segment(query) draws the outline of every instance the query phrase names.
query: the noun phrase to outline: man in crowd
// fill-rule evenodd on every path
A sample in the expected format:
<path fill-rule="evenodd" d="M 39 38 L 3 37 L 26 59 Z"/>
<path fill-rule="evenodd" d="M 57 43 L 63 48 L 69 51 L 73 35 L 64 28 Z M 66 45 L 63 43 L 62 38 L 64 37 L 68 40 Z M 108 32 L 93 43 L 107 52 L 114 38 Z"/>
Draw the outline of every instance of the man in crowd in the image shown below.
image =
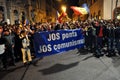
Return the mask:
<path fill-rule="evenodd" d="M 103 44 L 102 45 L 103 41 L 102 43 L 105 32 L 103 31 L 105 31 L 104 28 L 104 24 L 103 26 L 102 22 L 98 22 L 98 20 L 95 24 L 96 32 L 96 50 L 95 57 L 99 58 L 99 57 L 103 56 L 102 52 Z"/>
<path fill-rule="evenodd" d="M 14 35 L 12 34 L 10 29 L 9 28 L 5 28 L 3 34 L 8 43 L 7 46 L 7 51 L 10 61 L 9 60 L 9 65 L 15 66 L 15 62 L 14 49 Z"/>
<path fill-rule="evenodd" d="M 2 34 L 3 34 L 3 25 L 0 25 L 0 58 L 2 62 L 3 66 L 3 68 L 7 69 L 8 65 L 8 61 L 6 60 L 8 60 L 7 47 L 7 43 L 8 43 L 6 39 L 4 38 Z"/>
<path fill-rule="evenodd" d="M 108 44 L 108 52 L 107 56 L 110 57 L 116 55 L 115 52 L 115 24 L 114 26 L 113 22 L 112 22 L 108 24 L 107 32 Z"/>
<path fill-rule="evenodd" d="M 24 30 L 22 30 L 20 36 L 20 37 L 22 40 L 22 46 L 21 50 L 22 52 L 22 56 L 23 62 L 25 66 L 33 61 L 32 60 L 30 49 L 30 40 L 29 40 L 27 32 Z M 29 59 L 26 59 L 26 55 L 28 58 Z"/>

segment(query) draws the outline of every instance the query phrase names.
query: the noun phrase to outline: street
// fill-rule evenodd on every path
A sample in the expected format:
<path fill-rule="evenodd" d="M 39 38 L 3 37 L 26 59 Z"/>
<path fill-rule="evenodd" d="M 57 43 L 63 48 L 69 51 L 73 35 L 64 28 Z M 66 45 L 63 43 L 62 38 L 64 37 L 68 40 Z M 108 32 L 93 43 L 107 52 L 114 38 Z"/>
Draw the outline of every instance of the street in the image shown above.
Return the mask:
<path fill-rule="evenodd" d="M 0 80 L 120 80 L 120 0 L 0 0 Z M 77 49 L 80 48 L 80 50 Z"/>
<path fill-rule="evenodd" d="M 76 50 L 72 50 L 61 54 L 57 54 L 55 55 L 44 57 L 43 59 L 38 61 L 36 65 L 32 65 L 32 64 L 26 67 L 24 67 L 22 62 L 16 63 L 16 66 L 12 66 L 6 71 L 0 71 L 0 80 L 120 80 L 120 56 L 112 57 L 109 58 L 109 57 L 104 56 L 99 58 L 95 58 L 92 54 L 93 53 L 78 53 L 78 51 Z"/>

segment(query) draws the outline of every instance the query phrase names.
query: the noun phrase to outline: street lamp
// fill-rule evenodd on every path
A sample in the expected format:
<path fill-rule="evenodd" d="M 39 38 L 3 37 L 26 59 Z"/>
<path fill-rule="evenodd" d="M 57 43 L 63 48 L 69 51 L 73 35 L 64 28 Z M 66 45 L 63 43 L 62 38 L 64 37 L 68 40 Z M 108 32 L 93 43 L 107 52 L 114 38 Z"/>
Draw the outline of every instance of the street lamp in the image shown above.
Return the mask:
<path fill-rule="evenodd" d="M 62 10 L 65 14 L 66 10 L 66 6 L 62 6 Z"/>
<path fill-rule="evenodd" d="M 62 13 L 60 17 L 61 17 L 61 19 L 65 21 L 66 21 L 67 17 L 66 8 L 66 6 L 62 6 L 61 9 L 62 9 Z M 62 18 L 63 18 L 64 19 L 62 19 Z"/>

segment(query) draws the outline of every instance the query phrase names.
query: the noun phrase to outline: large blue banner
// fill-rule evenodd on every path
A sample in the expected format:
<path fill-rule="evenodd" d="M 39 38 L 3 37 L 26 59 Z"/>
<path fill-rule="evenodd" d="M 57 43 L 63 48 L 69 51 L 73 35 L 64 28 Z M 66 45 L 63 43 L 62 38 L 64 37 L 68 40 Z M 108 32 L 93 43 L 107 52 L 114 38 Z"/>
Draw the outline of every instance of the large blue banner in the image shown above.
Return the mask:
<path fill-rule="evenodd" d="M 60 30 L 56 31 L 42 32 L 35 33 L 34 37 L 35 51 L 37 57 L 41 57 L 50 55 L 59 53 L 71 50 L 78 48 L 80 48 L 84 46 L 84 38 L 81 30 L 80 29 L 77 29 L 73 30 Z"/>

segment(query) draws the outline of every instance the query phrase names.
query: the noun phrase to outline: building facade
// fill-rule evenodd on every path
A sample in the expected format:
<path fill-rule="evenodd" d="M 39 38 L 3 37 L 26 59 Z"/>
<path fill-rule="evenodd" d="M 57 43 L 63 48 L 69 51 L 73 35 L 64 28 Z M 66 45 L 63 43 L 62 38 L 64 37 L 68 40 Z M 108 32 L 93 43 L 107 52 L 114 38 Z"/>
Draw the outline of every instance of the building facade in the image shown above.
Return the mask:
<path fill-rule="evenodd" d="M 56 2 L 57 4 L 56 0 L 46 0 L 47 4 L 46 2 L 46 16 L 47 22 L 55 22 L 56 21 L 57 13 L 57 7 Z"/>
<path fill-rule="evenodd" d="M 38 22 L 36 23 L 41 22 L 46 22 L 46 0 L 32 0 L 31 6 L 32 4 L 31 8 L 32 6 L 31 13 L 31 18 L 33 22 Z"/>
<path fill-rule="evenodd" d="M 110 19 L 114 19 L 118 18 L 118 17 L 120 14 L 120 0 L 87 0 L 88 6 L 89 4 L 90 12 L 90 18 L 93 19 L 91 18 L 98 19 L 106 19 L 106 20 Z"/>
<path fill-rule="evenodd" d="M 0 22 L 1 22 L 5 20 L 6 22 L 7 18 L 7 14 L 4 14 L 7 12 L 6 5 L 6 1 L 2 0 L 0 0 Z"/>
<path fill-rule="evenodd" d="M 7 14 L 7 22 L 11 24 L 19 24 L 20 20 L 22 23 L 24 19 L 25 21 L 26 16 L 26 12 L 25 5 L 24 3 L 26 3 L 22 1 L 24 0 L 18 1 L 20 0 L 5 0 L 6 2 L 6 7 L 7 11 L 6 9 L 7 13 L 4 14 Z"/>
<path fill-rule="evenodd" d="M 47 21 L 51 22 L 55 21 L 56 13 L 56 11 L 54 3 L 55 0 L 0 0 L 0 22 L 7 22 L 9 24 L 17 24 L 22 23 L 24 24 L 26 20 L 30 23 L 31 22 L 32 24 L 32 22 L 36 23 L 41 22 L 47 22 Z"/>

